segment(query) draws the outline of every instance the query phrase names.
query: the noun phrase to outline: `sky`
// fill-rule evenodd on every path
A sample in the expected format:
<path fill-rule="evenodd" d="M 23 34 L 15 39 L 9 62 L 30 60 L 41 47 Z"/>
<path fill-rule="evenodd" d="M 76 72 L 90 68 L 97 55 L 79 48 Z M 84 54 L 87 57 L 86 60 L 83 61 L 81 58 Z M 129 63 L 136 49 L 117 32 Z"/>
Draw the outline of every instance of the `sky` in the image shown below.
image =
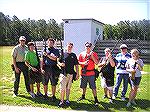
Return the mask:
<path fill-rule="evenodd" d="M 39 19 L 43 19 L 47 20 L 51 19 L 55 19 L 57 23 L 60 23 L 64 21 L 61 19 L 74 19 L 91 18 L 95 19 L 106 24 L 112 24 L 112 25 L 116 24 L 121 21 L 130 20 L 130 21 L 148 19 L 150 20 L 150 0 L 0 0 L 0 11 L 4 13 L 6 15 L 10 15 L 8 16 L 13 17 L 13 15 L 15 15 L 20 19 L 28 19 L 28 18 L 37 20 Z"/>

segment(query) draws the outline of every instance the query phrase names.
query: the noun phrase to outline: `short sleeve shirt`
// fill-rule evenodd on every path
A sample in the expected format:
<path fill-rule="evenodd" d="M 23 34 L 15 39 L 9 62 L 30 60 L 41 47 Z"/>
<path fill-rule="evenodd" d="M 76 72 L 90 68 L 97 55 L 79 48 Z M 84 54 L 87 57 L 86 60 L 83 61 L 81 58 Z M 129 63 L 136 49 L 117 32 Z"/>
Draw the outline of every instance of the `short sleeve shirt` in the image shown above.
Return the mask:
<path fill-rule="evenodd" d="M 126 65 L 128 67 L 130 68 L 128 69 L 133 68 L 134 68 L 135 62 L 132 58 L 131 58 L 127 60 Z M 134 69 L 136 70 L 135 77 L 141 77 L 141 75 L 142 75 L 140 70 L 136 68 Z M 137 63 L 141 64 L 139 65 L 143 67 L 144 65 L 143 61 L 140 59 L 139 60 L 138 58 Z M 131 76 L 130 72 L 129 75 Z"/>
<path fill-rule="evenodd" d="M 32 66 L 37 66 L 38 64 L 37 55 L 36 57 L 36 52 L 34 51 L 28 51 L 25 55 L 25 61 L 29 62 Z"/>
<path fill-rule="evenodd" d="M 117 54 L 116 58 L 115 56 L 116 62 L 116 73 L 124 74 L 128 74 L 127 70 L 126 72 L 126 67 L 125 66 L 126 62 L 130 57 L 131 59 L 131 55 L 128 53 L 127 52 L 124 56 L 122 53 L 118 53 L 120 54 Z"/>
<path fill-rule="evenodd" d="M 54 47 L 50 48 L 47 48 L 46 51 L 48 54 L 49 55 L 59 57 L 60 56 L 59 51 L 59 50 L 54 48 Z M 52 66 L 57 64 L 57 61 L 51 60 L 50 58 L 46 57 L 45 56 L 44 61 L 45 65 Z M 44 50 L 43 51 L 44 53 Z M 42 54 L 43 54 L 43 53 L 42 52 Z"/>
<path fill-rule="evenodd" d="M 66 52 L 64 53 L 65 59 L 65 69 L 67 74 L 70 73 L 68 74 L 73 74 L 74 72 L 74 65 L 78 65 L 78 61 L 77 57 L 75 53 L 70 53 L 70 54 Z"/>
<path fill-rule="evenodd" d="M 93 60 L 92 60 L 90 56 L 88 64 L 86 71 L 87 70 L 86 74 L 82 74 L 80 75 L 90 76 L 95 75 L 94 68 L 95 68 L 95 64 Z M 79 60 L 78 58 L 79 62 L 84 62 L 88 59 L 89 53 L 88 55 L 85 51 L 79 54 Z M 94 57 L 98 60 L 98 56 L 96 52 L 93 52 Z M 85 65 L 81 65 L 82 70 L 83 69 Z M 94 71 L 89 71 L 92 70 Z"/>
<path fill-rule="evenodd" d="M 14 59 L 15 57 L 16 61 L 17 62 L 25 62 L 25 54 L 27 53 L 28 49 L 28 47 L 26 45 L 23 47 L 19 45 L 18 45 L 14 47 L 12 51 L 12 54 L 11 54 Z"/>

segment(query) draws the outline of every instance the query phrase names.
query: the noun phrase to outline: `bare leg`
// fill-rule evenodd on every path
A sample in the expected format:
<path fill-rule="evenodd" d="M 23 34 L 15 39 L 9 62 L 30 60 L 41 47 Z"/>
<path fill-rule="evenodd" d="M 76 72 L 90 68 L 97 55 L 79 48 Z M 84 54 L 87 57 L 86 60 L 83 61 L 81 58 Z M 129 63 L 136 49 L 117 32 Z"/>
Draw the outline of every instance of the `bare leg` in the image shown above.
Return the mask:
<path fill-rule="evenodd" d="M 37 85 L 37 92 L 40 92 L 40 83 L 35 84 Z"/>

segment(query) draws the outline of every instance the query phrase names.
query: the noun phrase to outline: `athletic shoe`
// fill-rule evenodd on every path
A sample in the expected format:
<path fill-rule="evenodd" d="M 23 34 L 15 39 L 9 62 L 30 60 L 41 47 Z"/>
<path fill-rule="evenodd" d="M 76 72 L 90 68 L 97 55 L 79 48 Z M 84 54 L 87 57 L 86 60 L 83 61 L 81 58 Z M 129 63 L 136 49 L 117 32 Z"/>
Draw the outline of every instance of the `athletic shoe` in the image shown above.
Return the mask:
<path fill-rule="evenodd" d="M 51 99 L 52 102 L 56 101 L 56 97 L 54 96 L 52 96 Z"/>
<path fill-rule="evenodd" d="M 44 95 L 40 92 L 36 92 L 38 93 L 36 94 L 38 97 L 42 97 Z"/>
<path fill-rule="evenodd" d="M 60 101 L 60 104 L 59 102 L 58 107 L 64 107 L 64 102 Z"/>
<path fill-rule="evenodd" d="M 48 99 L 48 95 L 46 94 L 44 95 L 43 96 L 44 99 Z"/>
<path fill-rule="evenodd" d="M 133 105 L 137 105 L 138 104 L 134 101 L 136 100 L 132 100 L 131 102 Z"/>
<path fill-rule="evenodd" d="M 116 99 L 116 96 L 114 95 L 113 94 L 112 99 Z"/>
<path fill-rule="evenodd" d="M 126 107 L 130 107 L 131 106 L 131 102 L 128 102 L 126 106 Z"/>
<path fill-rule="evenodd" d="M 82 96 L 76 101 L 80 101 L 85 99 L 86 98 Z"/>
<path fill-rule="evenodd" d="M 105 95 L 104 94 L 103 99 L 108 98 L 108 97 L 109 96 Z"/>
<path fill-rule="evenodd" d="M 70 106 L 70 101 L 68 100 L 66 100 L 66 105 L 69 106 Z"/>
<path fill-rule="evenodd" d="M 121 97 L 121 100 L 124 101 L 126 100 L 125 97 Z"/>
<path fill-rule="evenodd" d="M 29 93 L 33 99 L 34 97 L 35 99 L 35 94 L 33 92 L 29 92 Z"/>
<path fill-rule="evenodd" d="M 19 95 L 15 93 L 14 92 L 13 97 L 17 97 Z"/>
<path fill-rule="evenodd" d="M 113 104 L 113 100 L 111 99 L 109 99 L 109 103 Z"/>
<path fill-rule="evenodd" d="M 99 101 L 97 100 L 94 101 L 96 107 L 97 106 L 99 105 Z"/>

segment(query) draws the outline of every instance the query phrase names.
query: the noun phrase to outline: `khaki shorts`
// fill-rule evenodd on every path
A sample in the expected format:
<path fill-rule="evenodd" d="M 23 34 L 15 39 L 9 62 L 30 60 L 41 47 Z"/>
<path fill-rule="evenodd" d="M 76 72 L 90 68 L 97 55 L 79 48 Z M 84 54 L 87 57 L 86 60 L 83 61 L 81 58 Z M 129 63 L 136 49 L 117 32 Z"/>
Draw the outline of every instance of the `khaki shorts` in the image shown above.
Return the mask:
<path fill-rule="evenodd" d="M 67 74 L 67 76 L 65 76 L 62 74 L 60 74 L 60 80 L 59 78 L 60 82 L 60 90 L 64 90 L 69 89 L 71 88 L 72 82 L 73 74 Z"/>

